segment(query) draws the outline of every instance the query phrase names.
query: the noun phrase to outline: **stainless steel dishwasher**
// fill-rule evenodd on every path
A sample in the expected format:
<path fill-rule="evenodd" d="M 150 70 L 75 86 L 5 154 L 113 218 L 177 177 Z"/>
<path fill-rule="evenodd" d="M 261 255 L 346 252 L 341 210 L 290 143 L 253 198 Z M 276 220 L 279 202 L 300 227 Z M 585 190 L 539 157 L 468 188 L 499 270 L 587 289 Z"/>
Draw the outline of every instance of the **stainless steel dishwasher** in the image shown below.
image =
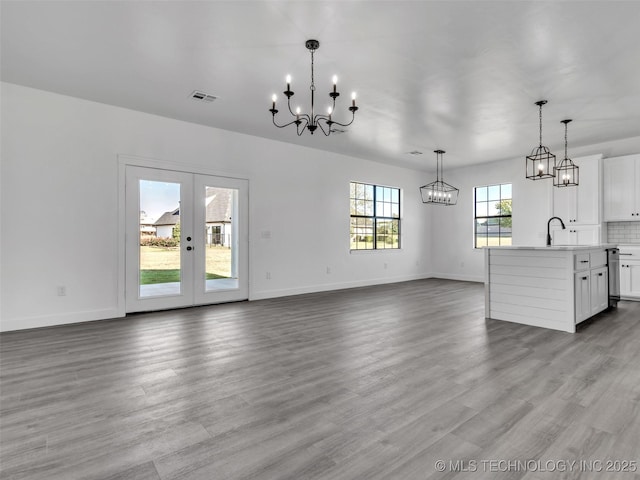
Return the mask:
<path fill-rule="evenodd" d="M 616 308 L 617 304 L 620 299 L 620 282 L 619 259 L 619 248 L 607 248 L 607 255 L 608 277 L 608 288 L 609 308 Z"/>

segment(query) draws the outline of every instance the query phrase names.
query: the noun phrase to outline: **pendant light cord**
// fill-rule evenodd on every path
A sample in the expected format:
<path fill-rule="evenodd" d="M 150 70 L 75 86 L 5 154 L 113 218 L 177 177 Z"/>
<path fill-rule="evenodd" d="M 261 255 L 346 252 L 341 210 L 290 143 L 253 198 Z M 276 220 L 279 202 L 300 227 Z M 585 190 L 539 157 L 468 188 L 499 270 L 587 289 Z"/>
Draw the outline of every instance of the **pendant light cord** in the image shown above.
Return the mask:
<path fill-rule="evenodd" d="M 314 118 L 314 95 L 315 91 L 314 74 L 314 49 L 310 49 L 311 55 L 311 83 L 310 87 L 311 93 L 311 113 L 310 117 L 313 125 L 314 123 L 315 125 Z"/>
<path fill-rule="evenodd" d="M 540 147 L 542 147 L 542 102 L 539 106 L 539 127 L 540 143 Z"/>

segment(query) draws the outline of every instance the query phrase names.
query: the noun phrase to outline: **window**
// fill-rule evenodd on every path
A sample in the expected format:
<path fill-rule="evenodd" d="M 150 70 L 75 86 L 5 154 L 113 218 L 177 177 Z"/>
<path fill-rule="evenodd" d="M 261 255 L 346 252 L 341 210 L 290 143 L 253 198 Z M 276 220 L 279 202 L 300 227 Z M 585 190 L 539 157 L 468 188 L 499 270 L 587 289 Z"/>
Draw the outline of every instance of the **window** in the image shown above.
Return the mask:
<path fill-rule="evenodd" d="M 350 182 L 350 250 L 400 249 L 400 189 L 396 188 L 353 182 Z"/>
<path fill-rule="evenodd" d="M 512 245 L 512 184 L 500 184 L 487 186 L 477 187 L 474 190 L 475 206 L 475 217 L 474 244 L 475 248 L 486 246 Z"/>

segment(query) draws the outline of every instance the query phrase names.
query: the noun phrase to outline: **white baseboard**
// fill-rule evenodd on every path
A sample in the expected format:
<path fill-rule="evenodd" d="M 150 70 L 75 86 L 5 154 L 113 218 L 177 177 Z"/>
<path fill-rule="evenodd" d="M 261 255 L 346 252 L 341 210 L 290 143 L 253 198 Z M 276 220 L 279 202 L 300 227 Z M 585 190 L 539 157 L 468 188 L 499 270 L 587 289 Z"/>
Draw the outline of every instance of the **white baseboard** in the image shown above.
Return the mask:
<path fill-rule="evenodd" d="M 429 276 L 433 278 L 438 278 L 450 280 L 466 281 L 484 283 L 484 276 L 466 275 L 462 275 L 442 273 L 433 273 Z"/>
<path fill-rule="evenodd" d="M 421 274 L 417 275 L 412 275 L 393 277 L 388 277 L 348 282 L 322 284 L 302 287 L 281 289 L 265 290 L 251 293 L 249 300 L 257 300 L 304 294 L 354 288 L 385 284 L 394 283 L 431 278 L 431 274 Z"/>
<path fill-rule="evenodd" d="M 3 319 L 0 323 L 0 332 L 4 332 L 45 327 L 78 323 L 122 317 L 117 307 L 107 309 L 67 313 L 61 314 L 7 319 Z"/>
<path fill-rule="evenodd" d="M 431 278 L 439 278 L 453 280 L 477 282 L 483 282 L 483 277 L 453 275 L 433 273 L 380 278 L 337 283 L 331 283 L 300 287 L 259 291 L 251 294 L 249 300 L 256 300 L 320 292 L 394 283 Z M 114 307 L 107 309 L 86 311 L 18 318 L 4 319 L 0 320 L 0 332 L 5 332 L 54 326 L 125 317 L 125 315 L 121 308 Z"/>

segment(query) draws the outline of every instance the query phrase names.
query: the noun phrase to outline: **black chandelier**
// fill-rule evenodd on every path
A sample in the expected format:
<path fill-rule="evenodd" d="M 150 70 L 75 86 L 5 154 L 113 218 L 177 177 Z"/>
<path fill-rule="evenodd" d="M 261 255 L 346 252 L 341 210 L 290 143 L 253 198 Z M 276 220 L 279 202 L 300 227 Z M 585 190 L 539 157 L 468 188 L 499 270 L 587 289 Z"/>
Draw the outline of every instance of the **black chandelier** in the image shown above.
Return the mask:
<path fill-rule="evenodd" d="M 436 171 L 437 177 L 436 181 L 430 183 L 422 186 L 420 190 L 423 204 L 424 203 L 443 205 L 455 205 L 457 202 L 459 190 L 443 180 L 444 177 L 442 172 L 443 168 L 442 163 L 442 155 L 446 152 L 442 150 L 435 150 L 436 156 Z"/>
<path fill-rule="evenodd" d="M 291 77 L 287 76 L 286 82 L 287 88 L 283 93 L 287 98 L 287 104 L 289 112 L 296 118 L 292 121 L 283 125 L 278 125 L 275 121 L 275 115 L 279 112 L 276 108 L 276 102 L 277 98 L 275 94 L 272 97 L 272 108 L 268 110 L 272 113 L 273 122 L 276 127 L 283 128 L 295 123 L 298 137 L 307 129 L 312 135 L 319 126 L 322 132 L 327 136 L 331 134 L 333 125 L 337 125 L 345 127 L 351 125 L 355 118 L 355 113 L 358 109 L 355 102 L 356 94 L 352 93 L 352 104 L 348 109 L 352 114 L 352 120 L 348 123 L 342 123 L 332 120 L 332 115 L 335 110 L 335 106 L 336 98 L 341 94 L 336 90 L 337 82 L 337 77 L 333 76 L 333 91 L 328 94 L 332 101 L 332 105 L 328 107 L 326 115 L 318 114 L 315 113 L 314 97 L 316 88 L 314 81 L 314 53 L 319 47 L 320 43 L 316 40 L 310 39 L 305 42 L 305 46 L 311 52 L 311 110 L 310 114 L 302 114 L 299 106 L 294 113 L 291 107 L 291 98 L 295 93 L 290 89 Z"/>
<path fill-rule="evenodd" d="M 539 121 L 540 143 L 538 147 L 534 148 L 531 154 L 526 157 L 526 178 L 533 180 L 545 179 L 554 177 L 554 169 L 556 166 L 556 158 L 547 147 L 542 145 L 542 106 L 546 104 L 547 100 L 542 100 L 534 103 L 539 106 Z"/>
<path fill-rule="evenodd" d="M 579 186 L 579 168 L 567 155 L 567 124 L 573 120 L 567 119 L 560 122 L 565 124 L 565 154 L 564 158 L 554 170 L 555 175 L 554 180 L 554 186 L 558 187 Z"/>

